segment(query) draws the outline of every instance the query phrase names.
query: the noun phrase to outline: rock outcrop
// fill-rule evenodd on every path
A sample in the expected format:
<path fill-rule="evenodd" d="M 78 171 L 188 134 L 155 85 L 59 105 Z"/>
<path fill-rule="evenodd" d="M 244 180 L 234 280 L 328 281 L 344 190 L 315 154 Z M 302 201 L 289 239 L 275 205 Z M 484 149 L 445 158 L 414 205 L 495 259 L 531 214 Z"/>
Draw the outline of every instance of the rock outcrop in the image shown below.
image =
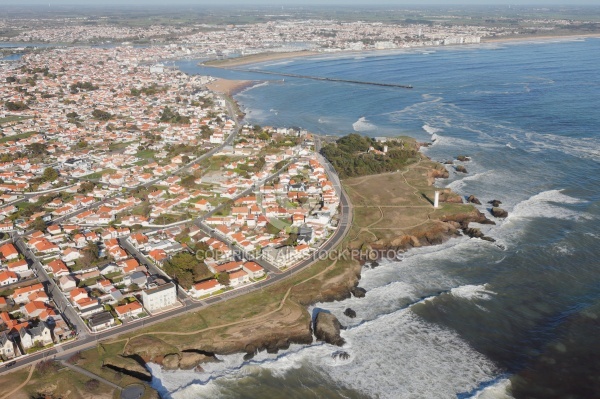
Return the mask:
<path fill-rule="evenodd" d="M 352 295 L 357 298 L 364 298 L 366 294 L 367 291 L 363 288 L 356 286 L 350 290 Z"/>
<path fill-rule="evenodd" d="M 201 353 L 195 352 L 185 352 L 185 351 L 181 353 L 179 361 L 179 369 L 186 370 L 190 370 L 195 368 L 199 365 L 205 363 L 218 361 L 214 355 L 209 355 Z"/>
<path fill-rule="evenodd" d="M 349 308 L 346 308 L 344 312 L 344 315 L 350 318 L 354 318 L 356 317 L 356 313 L 353 309 Z"/>
<path fill-rule="evenodd" d="M 341 324 L 333 314 L 325 312 L 319 312 L 316 317 L 314 323 L 314 332 L 317 339 L 324 342 L 341 347 L 345 343 L 344 339 L 340 336 Z"/>
<path fill-rule="evenodd" d="M 479 228 L 467 228 L 463 229 L 464 234 L 472 238 L 477 238 L 488 241 L 492 242 L 496 242 L 493 238 L 485 236 L 481 231 Z"/>
<path fill-rule="evenodd" d="M 180 359 L 178 354 L 171 354 L 164 356 L 164 357 L 162 361 L 162 367 L 167 370 L 175 370 L 179 368 Z"/>
<path fill-rule="evenodd" d="M 434 179 L 441 178 L 448 178 L 449 174 L 448 170 L 440 165 L 440 167 L 432 169 L 429 173 L 429 177 Z"/>
<path fill-rule="evenodd" d="M 481 203 L 479 199 L 473 195 L 471 195 L 467 198 L 467 202 L 479 205 L 481 205 Z"/>
<path fill-rule="evenodd" d="M 495 200 L 488 201 L 488 205 L 489 204 L 493 205 L 491 206 L 496 208 L 500 206 L 501 203 L 502 205 L 502 202 L 498 200 L 494 199 Z"/>
<path fill-rule="evenodd" d="M 508 216 L 508 212 L 501 208 L 497 207 L 493 207 L 491 210 L 491 214 L 495 217 L 500 218 L 505 218 Z"/>
<path fill-rule="evenodd" d="M 460 155 L 455 158 L 459 161 L 463 162 L 467 162 L 471 160 L 470 157 L 469 157 L 465 155 Z"/>
<path fill-rule="evenodd" d="M 175 370 L 179 369 L 184 370 L 190 370 L 195 368 L 204 363 L 218 361 L 214 355 L 197 351 L 184 351 L 180 353 L 170 354 L 163 357 L 162 362 L 162 368 L 169 370 Z"/>
<path fill-rule="evenodd" d="M 350 356 L 346 351 L 338 351 L 336 352 L 335 352 L 331 355 L 333 359 L 338 360 L 347 360 L 351 357 Z"/>
<path fill-rule="evenodd" d="M 107 368 L 132 377 L 139 379 L 143 381 L 151 381 L 152 377 L 151 373 L 139 362 L 135 359 L 121 356 L 116 356 L 106 359 L 103 363 L 103 367 Z"/>
<path fill-rule="evenodd" d="M 468 173 L 468 172 L 465 166 L 461 165 L 456 165 L 455 168 L 456 172 L 464 173 Z"/>

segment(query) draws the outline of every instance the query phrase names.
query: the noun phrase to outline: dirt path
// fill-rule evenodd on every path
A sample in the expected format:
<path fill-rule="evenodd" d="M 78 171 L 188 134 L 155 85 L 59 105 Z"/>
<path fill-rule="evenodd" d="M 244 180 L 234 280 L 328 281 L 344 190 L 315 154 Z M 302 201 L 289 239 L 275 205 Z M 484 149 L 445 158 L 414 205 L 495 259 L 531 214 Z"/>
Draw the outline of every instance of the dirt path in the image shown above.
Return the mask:
<path fill-rule="evenodd" d="M 284 296 L 281 300 L 279 306 L 275 309 L 266 313 L 255 316 L 251 318 L 228 323 L 187 332 L 171 332 L 167 331 L 149 332 L 140 333 L 132 337 L 119 340 L 109 341 L 106 343 L 111 344 L 125 341 L 126 343 L 123 349 L 123 353 L 132 339 L 147 335 L 161 335 L 182 336 L 195 335 L 204 332 L 242 324 L 247 324 L 251 322 L 258 321 L 275 313 L 281 311 L 290 294 L 292 289 L 313 279 L 318 277 L 333 268 L 337 263 L 337 259 L 320 272 L 298 283 L 291 286 L 286 292 Z"/>
<path fill-rule="evenodd" d="M 410 171 L 416 169 L 428 169 L 420 165 L 422 160 L 421 158 L 414 164 L 409 166 L 400 173 L 405 184 L 413 190 L 412 193 L 420 203 L 425 201 L 426 205 L 355 205 L 356 208 L 376 208 L 380 211 L 380 216 L 378 220 L 366 226 L 359 229 L 354 239 L 358 238 L 361 234 L 366 233 L 370 234 L 377 239 L 377 235 L 371 230 L 391 230 L 405 232 L 405 231 L 422 225 L 427 223 L 431 220 L 430 215 L 436 210 L 434 209 L 427 213 L 427 217 L 424 221 L 414 225 L 395 228 L 391 227 L 374 227 L 385 218 L 383 208 L 432 208 L 432 206 L 425 198 L 418 194 L 419 190 L 407 181 L 405 174 Z M 350 184 L 345 182 L 345 185 L 351 188 L 364 182 L 370 176 L 366 176 Z M 366 198 L 355 190 L 353 190 L 354 194 L 362 198 L 366 201 Z M 396 172 L 388 172 L 391 173 L 398 173 Z"/>
<path fill-rule="evenodd" d="M 16 388 L 11 391 L 0 398 L 0 399 L 4 399 L 9 398 L 20 390 L 28 384 L 32 376 L 33 372 L 35 369 L 35 364 L 31 365 L 29 374 L 26 380 Z"/>

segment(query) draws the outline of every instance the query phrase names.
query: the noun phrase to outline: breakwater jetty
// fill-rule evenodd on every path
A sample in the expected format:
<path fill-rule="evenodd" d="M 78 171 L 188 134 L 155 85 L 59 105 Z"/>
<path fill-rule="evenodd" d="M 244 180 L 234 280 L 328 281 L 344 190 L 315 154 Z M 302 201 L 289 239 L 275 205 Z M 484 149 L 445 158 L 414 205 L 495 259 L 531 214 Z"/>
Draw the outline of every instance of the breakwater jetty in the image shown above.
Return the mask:
<path fill-rule="evenodd" d="M 255 73 L 260 74 L 294 78 L 316 80 L 323 81 L 336 82 L 356 84 L 377 86 L 388 87 L 392 87 L 408 89 L 412 89 L 414 87 L 411 85 L 400 84 L 390 83 L 385 83 L 365 81 L 354 80 L 337 78 L 321 77 L 288 73 L 276 72 L 252 69 L 234 68 L 228 68 L 228 69 L 241 72 Z"/>

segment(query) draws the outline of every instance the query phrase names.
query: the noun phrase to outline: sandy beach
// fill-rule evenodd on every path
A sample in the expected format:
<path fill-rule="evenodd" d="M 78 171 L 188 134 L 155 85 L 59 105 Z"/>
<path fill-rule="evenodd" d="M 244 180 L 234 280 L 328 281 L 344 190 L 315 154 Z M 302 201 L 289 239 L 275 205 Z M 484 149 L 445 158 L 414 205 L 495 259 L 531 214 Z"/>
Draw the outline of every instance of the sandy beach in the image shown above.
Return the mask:
<path fill-rule="evenodd" d="M 327 54 L 333 54 L 344 55 L 354 53 L 372 52 L 383 51 L 371 49 L 360 51 L 340 51 L 336 53 L 326 53 L 315 51 L 281 52 L 263 53 L 227 59 L 207 61 L 203 65 L 214 67 L 224 68 L 235 67 L 264 62 L 289 59 Z M 490 38 L 481 38 L 481 44 L 496 43 L 505 43 L 525 41 L 552 40 L 558 40 L 563 39 L 567 40 L 591 38 L 600 38 L 600 34 L 577 34 L 573 35 L 563 35 L 521 36 Z M 400 48 L 397 50 L 405 50 L 409 49 L 432 48 L 427 45 L 422 47 Z M 248 87 L 248 84 L 244 84 L 241 89 Z M 236 88 L 234 87 L 234 94 Z"/>
<path fill-rule="evenodd" d="M 231 96 L 256 83 L 255 81 L 245 80 L 231 80 L 219 78 L 214 81 L 208 84 L 207 87 L 208 89 L 213 91 Z"/>
<path fill-rule="evenodd" d="M 482 44 L 489 43 L 504 43 L 524 41 L 551 40 L 558 40 L 562 39 L 571 40 L 575 39 L 596 38 L 600 38 L 600 34 L 581 34 L 577 35 L 558 35 L 528 36 L 515 36 L 511 37 L 491 38 L 482 38 L 481 41 Z"/>
<path fill-rule="evenodd" d="M 322 54 L 322 53 L 314 51 L 298 51 L 296 52 L 276 52 L 255 54 L 251 55 L 220 60 L 214 60 L 205 62 L 204 65 L 208 66 L 225 68 L 270 61 L 312 56 Z"/>

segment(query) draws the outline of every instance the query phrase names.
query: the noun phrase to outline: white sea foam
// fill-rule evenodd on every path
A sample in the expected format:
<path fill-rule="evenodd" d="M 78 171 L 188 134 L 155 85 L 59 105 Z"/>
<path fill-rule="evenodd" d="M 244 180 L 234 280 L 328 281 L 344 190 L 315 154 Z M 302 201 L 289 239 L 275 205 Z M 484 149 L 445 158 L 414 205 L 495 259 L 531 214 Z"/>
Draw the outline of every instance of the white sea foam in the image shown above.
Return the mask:
<path fill-rule="evenodd" d="M 222 376 L 207 380 L 202 375 L 207 373 L 197 373 L 186 371 L 166 372 L 151 366 L 155 379 L 154 386 L 167 388 L 172 398 L 179 399 L 220 395 L 218 378 L 240 378 L 252 374 L 260 373 L 260 369 L 269 369 L 275 376 L 284 377 L 286 373 L 301 366 L 315 368 L 338 384 L 378 398 L 455 398 L 457 393 L 471 391 L 483 382 L 491 379 L 499 372 L 494 364 L 474 350 L 455 333 L 424 321 L 409 309 L 403 309 L 393 314 L 387 315 L 342 332 L 347 342 L 343 349 L 350 354 L 350 359 L 341 362 L 331 357 L 339 348 L 324 344 L 315 344 L 298 349 L 294 347 L 279 356 L 271 355 L 268 359 L 261 353 L 258 360 L 236 365 L 233 357 L 227 356 L 224 363 L 214 366 L 213 375 L 218 367 Z M 378 355 L 392 353 L 394 357 Z"/>
<path fill-rule="evenodd" d="M 553 150 L 584 159 L 600 160 L 600 140 L 596 137 L 579 138 L 575 141 L 570 137 L 561 136 L 552 134 L 542 134 L 534 132 L 529 132 L 525 134 L 525 138 L 533 148 L 532 149 L 537 151 L 546 150 Z"/>
<path fill-rule="evenodd" d="M 552 247 L 552 251 L 558 255 L 572 255 L 574 250 L 573 247 L 565 243 L 555 245 Z"/>
<path fill-rule="evenodd" d="M 259 353 L 252 360 L 244 362 L 242 355 L 222 356 L 222 362 L 207 364 L 204 372 L 183 371 L 169 372 L 152 367 L 155 378 L 154 386 L 175 399 L 185 399 L 199 397 L 219 397 L 223 391 L 221 381 L 233 381 L 268 370 L 276 377 L 284 378 L 290 370 L 308 366 L 335 384 L 357 390 L 367 395 L 380 398 L 454 398 L 458 392 L 471 392 L 484 382 L 497 377 L 498 371 L 492 363 L 473 349 L 454 332 L 424 321 L 411 310 L 412 304 L 428 301 L 421 298 L 423 294 L 437 291 L 463 298 L 476 300 L 487 299 L 493 295 L 489 287 L 463 285 L 455 278 L 446 275 L 440 265 L 448 265 L 448 259 L 474 259 L 481 256 L 493 260 L 494 254 L 483 254 L 477 241 L 461 237 L 437 246 L 418 248 L 403 254 L 400 261 L 382 260 L 377 268 L 363 270 L 360 286 L 367 288 L 366 298 L 350 298 L 340 302 L 316 304 L 334 313 L 348 328 L 341 333 L 347 343 L 342 349 L 350 355 L 348 360 L 333 359 L 332 354 L 341 349 L 327 344 L 317 343 L 308 346 L 294 345 L 278 354 Z M 348 306 L 357 312 L 357 319 L 349 319 L 342 314 Z M 390 353 L 393 357 L 382 355 Z"/>
<path fill-rule="evenodd" d="M 347 340 L 353 361 L 348 364 L 324 370 L 336 381 L 371 396 L 381 398 L 455 398 L 457 393 L 471 391 L 483 381 L 491 379 L 497 372 L 495 366 L 488 360 L 469 346 L 455 333 L 424 321 L 409 309 L 404 309 L 392 314 L 382 316 L 375 320 L 343 332 L 342 336 Z M 388 357 L 374 354 L 394 354 Z"/>
<path fill-rule="evenodd" d="M 433 135 L 442 131 L 444 130 L 440 128 L 436 128 L 426 124 L 422 126 L 423 130 L 432 135 Z"/>
<path fill-rule="evenodd" d="M 400 281 L 394 281 L 389 283 L 375 288 L 369 289 L 366 295 L 368 299 L 352 297 L 343 301 L 317 305 L 320 307 L 324 307 L 333 314 L 346 325 L 357 325 L 365 321 L 372 320 L 383 314 L 389 313 L 416 302 L 420 298 L 414 285 Z M 356 312 L 357 316 L 352 319 L 347 317 L 343 313 L 346 308 L 351 308 Z M 312 314 L 313 307 L 308 309 Z"/>
<path fill-rule="evenodd" d="M 510 393 L 511 381 L 508 378 L 500 380 L 494 384 L 487 387 L 477 392 L 475 395 L 471 396 L 471 399 L 515 399 Z"/>
<path fill-rule="evenodd" d="M 466 187 L 469 182 L 477 182 L 488 181 L 499 178 L 495 170 L 486 170 L 488 171 L 473 174 L 454 181 L 446 186 L 456 192 L 461 193 L 466 195 L 466 193 L 463 193 L 463 189 Z"/>
<path fill-rule="evenodd" d="M 254 85 L 249 86 L 245 88 L 235 95 L 237 97 L 243 97 L 246 95 L 248 95 L 248 92 L 252 90 L 260 87 L 264 87 L 269 85 L 269 81 L 265 81 Z"/>
<path fill-rule="evenodd" d="M 360 132 L 373 131 L 377 129 L 377 127 L 366 119 L 366 117 L 361 117 L 352 125 L 354 130 L 358 132 Z"/>
<path fill-rule="evenodd" d="M 461 298 L 469 300 L 490 300 L 496 293 L 490 290 L 487 283 L 482 285 L 465 285 L 451 289 L 450 294 L 458 298 Z"/>
<path fill-rule="evenodd" d="M 563 205 L 583 204 L 586 201 L 563 194 L 560 190 L 548 190 L 533 196 L 517 204 L 511 212 L 509 212 L 508 220 L 528 218 L 550 218 L 570 220 L 577 220 L 582 218 L 589 219 L 591 215 L 562 206 Z"/>

